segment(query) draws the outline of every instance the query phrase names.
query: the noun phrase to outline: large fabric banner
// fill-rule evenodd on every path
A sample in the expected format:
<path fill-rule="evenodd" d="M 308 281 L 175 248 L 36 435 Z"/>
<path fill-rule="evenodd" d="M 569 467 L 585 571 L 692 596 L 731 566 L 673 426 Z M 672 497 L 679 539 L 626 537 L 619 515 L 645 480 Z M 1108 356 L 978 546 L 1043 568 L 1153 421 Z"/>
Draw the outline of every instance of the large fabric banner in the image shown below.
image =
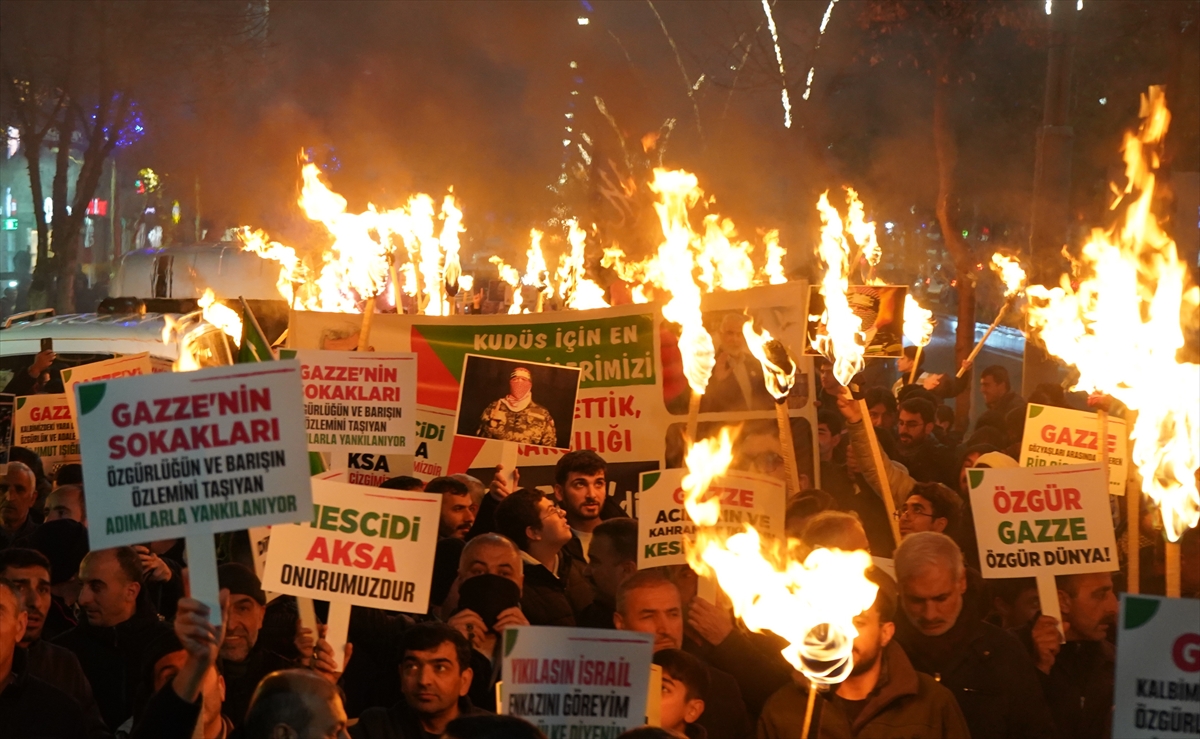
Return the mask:
<path fill-rule="evenodd" d="M 487 481 L 504 450 L 505 440 L 455 434 L 458 414 L 472 411 L 459 405 L 467 356 L 493 357 L 533 367 L 531 399 L 558 429 L 569 428 L 568 448 L 594 450 L 608 461 L 609 491 L 632 513 L 640 472 L 682 466 L 689 389 L 682 372 L 676 326 L 662 320 L 659 304 L 639 304 L 599 310 L 507 315 L 428 316 L 384 314 L 375 315 L 369 343 L 375 351 L 415 353 L 418 363 L 416 448 L 411 456 L 391 455 L 365 460 L 359 449 L 332 461 L 333 468 L 383 475 L 411 474 L 422 478 L 468 471 Z M 741 328 L 748 315 L 786 344 L 799 367 L 796 385 L 787 401 L 801 474 L 816 486 L 812 361 L 803 356 L 807 288 L 803 282 L 705 296 L 704 317 L 717 349 L 716 366 L 701 405 L 699 435 L 713 435 L 724 425 L 739 427 L 733 468 L 785 478 L 773 401 L 765 389 L 760 366 L 746 347 Z M 361 316 L 300 311 L 293 315 L 289 336 L 293 349 L 330 349 L 356 342 Z M 519 443 L 517 457 L 522 486 L 545 487 L 553 483 L 553 466 L 566 450 L 549 446 Z M 538 379 L 537 364 L 578 368 L 578 388 L 573 407 L 562 402 L 568 390 Z M 492 387 L 469 387 L 475 406 L 512 396 L 509 386 L 495 379 Z M 481 409 L 479 419 L 460 418 L 459 428 L 481 429 L 489 423 Z"/>

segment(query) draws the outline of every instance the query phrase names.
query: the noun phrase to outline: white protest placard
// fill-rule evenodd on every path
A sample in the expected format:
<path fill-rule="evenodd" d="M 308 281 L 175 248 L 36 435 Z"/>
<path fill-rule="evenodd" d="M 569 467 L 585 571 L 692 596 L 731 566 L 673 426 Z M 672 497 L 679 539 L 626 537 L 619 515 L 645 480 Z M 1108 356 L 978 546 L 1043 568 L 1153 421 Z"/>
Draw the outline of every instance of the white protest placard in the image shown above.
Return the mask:
<path fill-rule="evenodd" d="M 653 643 L 653 635 L 635 632 L 543 626 L 523 626 L 505 629 L 501 688 L 499 692 L 498 713 L 520 717 L 536 725 L 550 739 L 568 739 L 572 737 L 613 737 L 645 723 Z"/>
<path fill-rule="evenodd" d="M 41 457 L 43 465 L 48 472 L 60 465 L 80 460 L 79 446 L 69 404 L 65 393 L 19 396 L 16 400 L 13 418 L 12 444 L 30 449 Z"/>
<path fill-rule="evenodd" d="M 684 547 L 684 540 L 693 536 L 695 527 L 684 507 L 684 492 L 681 486 L 686 469 L 669 469 L 643 474 L 642 481 L 652 485 L 639 494 L 637 512 L 639 532 L 638 568 L 644 568 L 687 563 Z M 718 498 L 721 503 L 720 518 L 713 528 L 726 535 L 742 532 L 746 524 L 753 525 L 764 542 L 785 538 L 786 487 L 782 481 L 773 477 L 737 471 L 730 471 L 712 481 L 704 499 Z"/>
<path fill-rule="evenodd" d="M 1027 407 L 1025 425 L 1021 445 L 1020 461 L 1022 467 L 1037 467 L 1093 463 L 1101 460 L 1098 446 L 1099 424 L 1096 413 L 1030 403 Z M 1109 416 L 1108 431 L 1109 493 L 1123 496 L 1128 475 L 1127 454 L 1127 438 L 1124 420 Z"/>
<path fill-rule="evenodd" d="M 78 417 L 74 387 L 80 383 L 153 374 L 153 369 L 148 351 L 138 354 L 119 356 L 110 359 L 69 368 L 62 370 L 61 377 L 73 421 L 77 421 Z"/>
<path fill-rule="evenodd" d="M 415 354 L 313 350 L 285 350 L 280 357 L 298 359 L 301 365 L 308 446 L 309 450 L 345 454 L 347 450 L 373 454 L 412 454 L 416 445 L 414 419 L 416 408 L 417 359 Z"/>
<path fill-rule="evenodd" d="M 306 522 L 272 528 L 263 581 L 263 589 L 292 595 L 411 613 L 427 612 L 441 506 L 441 495 L 416 492 L 386 490 L 313 478 L 313 506 Z"/>
<path fill-rule="evenodd" d="M 1028 468 L 975 468 L 968 470 L 971 502 L 978 540 L 981 569 L 984 578 L 1008 578 L 1116 571 L 1118 566 L 1117 552 L 1103 471 L 1099 464 Z"/>
<path fill-rule="evenodd" d="M 307 519 L 311 509 L 308 458 L 304 437 L 298 361 L 251 365 L 237 365 L 180 373 L 163 373 L 140 377 L 91 382 L 75 386 L 85 489 L 104 493 L 88 495 L 91 548 L 100 549 L 170 538 L 220 532 Z"/>
<path fill-rule="evenodd" d="M 1117 633 L 1112 738 L 1117 739 L 1153 739 L 1169 736 L 1193 736 L 1200 733 L 1200 600 L 1121 594 Z"/>

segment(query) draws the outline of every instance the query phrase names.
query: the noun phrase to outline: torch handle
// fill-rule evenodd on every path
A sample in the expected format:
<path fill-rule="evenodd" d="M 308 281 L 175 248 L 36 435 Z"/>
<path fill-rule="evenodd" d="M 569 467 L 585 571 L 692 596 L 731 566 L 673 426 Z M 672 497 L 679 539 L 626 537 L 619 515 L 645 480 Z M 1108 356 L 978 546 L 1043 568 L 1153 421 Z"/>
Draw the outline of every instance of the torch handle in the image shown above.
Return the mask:
<path fill-rule="evenodd" d="M 1012 302 L 1012 298 L 1005 302 L 994 320 L 978 343 L 974 347 L 964 362 L 964 366 L 959 368 L 956 377 L 961 378 L 967 369 L 965 365 L 973 361 L 982 349 L 986 342 L 1006 313 Z"/>
<path fill-rule="evenodd" d="M 799 494 L 801 490 L 790 420 L 788 413 L 786 397 L 781 401 L 776 401 L 775 406 L 782 454 L 789 487 L 788 494 L 788 500 Z"/>
<path fill-rule="evenodd" d="M 1167 541 L 1165 545 L 1165 577 L 1166 581 L 1165 592 L 1166 596 L 1172 598 L 1181 598 L 1181 554 L 1179 542 Z"/>
<path fill-rule="evenodd" d="M 876 468 L 881 488 L 879 492 L 883 500 L 893 532 L 895 543 L 899 545 L 901 538 L 898 520 L 895 515 L 895 503 L 892 494 L 886 468 L 884 464 L 883 455 L 870 418 L 870 412 L 865 398 L 858 401 L 862 416 L 862 422 L 868 438 L 874 464 Z"/>
<path fill-rule="evenodd" d="M 360 352 L 365 352 L 370 350 L 370 335 L 377 297 L 373 295 L 367 299 L 364 309 L 357 349 Z"/>
<path fill-rule="evenodd" d="M 923 351 L 923 345 L 918 345 L 916 350 L 915 357 L 913 361 L 913 365 L 910 373 L 909 384 L 915 384 L 919 371 L 919 365 Z"/>

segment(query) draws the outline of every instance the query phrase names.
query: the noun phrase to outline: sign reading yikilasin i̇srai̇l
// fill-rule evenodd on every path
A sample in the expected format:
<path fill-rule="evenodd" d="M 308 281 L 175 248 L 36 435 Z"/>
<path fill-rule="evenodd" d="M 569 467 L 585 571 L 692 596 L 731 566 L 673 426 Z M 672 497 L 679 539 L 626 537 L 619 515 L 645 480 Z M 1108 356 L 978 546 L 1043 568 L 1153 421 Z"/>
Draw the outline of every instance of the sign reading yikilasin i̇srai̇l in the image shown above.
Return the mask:
<path fill-rule="evenodd" d="M 1005 578 L 1115 571 L 1118 567 L 1116 546 L 1104 475 L 1099 464 L 1027 468 L 980 468 L 968 470 L 971 505 L 976 526 L 982 575 L 986 578 Z"/>
<path fill-rule="evenodd" d="M 287 361 L 262 365 L 242 365 L 85 383 L 75 387 L 84 482 L 90 494 L 88 500 L 91 548 L 100 549 L 162 539 L 228 531 L 307 519 L 312 505 L 302 411 L 299 362 Z"/>

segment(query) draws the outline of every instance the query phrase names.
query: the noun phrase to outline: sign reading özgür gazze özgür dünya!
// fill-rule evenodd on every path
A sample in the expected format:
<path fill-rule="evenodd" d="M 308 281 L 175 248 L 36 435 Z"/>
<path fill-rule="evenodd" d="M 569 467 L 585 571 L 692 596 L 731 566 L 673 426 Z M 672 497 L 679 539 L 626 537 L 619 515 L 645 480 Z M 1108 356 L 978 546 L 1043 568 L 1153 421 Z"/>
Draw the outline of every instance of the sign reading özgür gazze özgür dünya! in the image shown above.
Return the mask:
<path fill-rule="evenodd" d="M 292 361 L 255 365 L 238 365 L 179 373 L 168 373 L 76 385 L 79 437 L 86 489 L 106 492 L 102 495 L 89 495 L 90 542 L 93 550 L 207 532 L 214 533 L 306 519 L 311 511 L 311 495 L 301 399 L 299 363 Z"/>
<path fill-rule="evenodd" d="M 972 511 L 975 521 L 982 574 L 988 579 L 1114 571 L 1118 569 L 1115 539 L 1104 474 L 1099 464 L 1028 468 L 984 468 L 968 470 Z"/>

